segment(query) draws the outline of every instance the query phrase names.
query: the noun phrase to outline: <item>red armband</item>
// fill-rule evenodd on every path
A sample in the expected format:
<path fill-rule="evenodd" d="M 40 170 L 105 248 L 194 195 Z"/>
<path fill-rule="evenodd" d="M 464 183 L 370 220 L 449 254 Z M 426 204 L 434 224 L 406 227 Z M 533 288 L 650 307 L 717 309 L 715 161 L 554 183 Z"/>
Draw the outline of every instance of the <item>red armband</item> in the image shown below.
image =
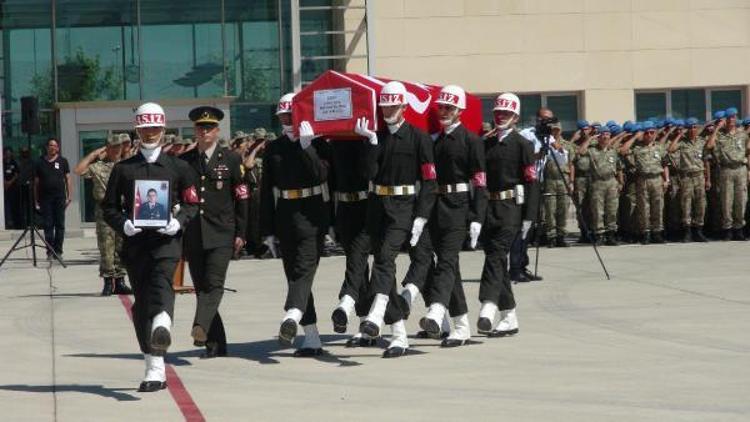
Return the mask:
<path fill-rule="evenodd" d="M 198 204 L 199 200 L 197 192 L 195 186 L 191 186 L 182 191 L 182 199 L 183 203 L 190 204 Z"/>
<path fill-rule="evenodd" d="M 426 181 L 431 180 L 435 180 L 436 178 L 436 171 L 434 163 L 425 163 L 421 165 L 421 171 L 422 179 Z"/>
<path fill-rule="evenodd" d="M 534 164 L 529 164 L 531 165 L 524 166 L 524 179 L 527 183 L 531 183 L 536 181 L 537 179 L 537 172 L 536 165 Z"/>
<path fill-rule="evenodd" d="M 482 188 L 486 187 L 486 173 L 484 172 L 476 172 L 473 176 L 471 180 L 472 185 L 475 187 L 482 187 Z"/>
<path fill-rule="evenodd" d="M 234 194 L 235 200 L 246 200 L 249 198 L 248 189 L 246 184 L 240 184 L 234 187 Z"/>

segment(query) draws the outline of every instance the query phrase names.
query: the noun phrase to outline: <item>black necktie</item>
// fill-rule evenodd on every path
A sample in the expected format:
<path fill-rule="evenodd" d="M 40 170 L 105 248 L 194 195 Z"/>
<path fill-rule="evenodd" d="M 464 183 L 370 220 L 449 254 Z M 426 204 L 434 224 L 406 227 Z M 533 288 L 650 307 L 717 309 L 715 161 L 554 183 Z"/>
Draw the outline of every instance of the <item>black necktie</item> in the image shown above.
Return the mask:
<path fill-rule="evenodd" d="M 204 174 L 208 173 L 207 172 L 207 164 L 208 158 L 206 153 L 204 152 L 202 152 L 200 158 L 200 164 L 201 172 Z"/>

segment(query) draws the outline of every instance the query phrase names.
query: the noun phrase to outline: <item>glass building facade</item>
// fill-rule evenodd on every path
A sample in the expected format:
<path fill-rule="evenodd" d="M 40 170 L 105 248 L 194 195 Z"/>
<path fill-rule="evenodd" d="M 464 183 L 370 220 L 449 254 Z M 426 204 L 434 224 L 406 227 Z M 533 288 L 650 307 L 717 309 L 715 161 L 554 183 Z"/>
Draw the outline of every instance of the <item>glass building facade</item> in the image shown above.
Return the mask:
<path fill-rule="evenodd" d="M 2 69 L 0 73 L 5 144 L 15 147 L 27 141 L 21 130 L 21 97 L 32 95 L 39 97 L 41 129 L 34 145 L 57 133 L 59 121 L 55 104 L 65 102 L 125 101 L 231 97 L 231 131 L 277 126 L 273 116 L 274 105 L 279 96 L 292 89 L 290 26 L 290 1 L 284 0 L 1 0 L 0 5 L 0 25 Z M 301 13 L 300 30 L 309 32 L 333 30 L 332 11 L 322 8 Z M 333 54 L 333 40 L 324 35 L 302 39 L 304 55 L 328 56 Z M 333 66 L 328 60 L 303 62 L 302 80 L 312 80 L 321 72 Z M 332 0 L 303 0 L 299 3 L 304 7 L 331 6 Z"/>

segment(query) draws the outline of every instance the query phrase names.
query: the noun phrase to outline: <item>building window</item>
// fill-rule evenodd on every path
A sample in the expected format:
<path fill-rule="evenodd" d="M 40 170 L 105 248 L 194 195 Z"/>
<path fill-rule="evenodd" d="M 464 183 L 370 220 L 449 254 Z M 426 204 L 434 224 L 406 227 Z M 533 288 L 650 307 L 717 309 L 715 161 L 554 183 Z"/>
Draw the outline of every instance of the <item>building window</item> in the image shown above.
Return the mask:
<path fill-rule="evenodd" d="M 564 132 L 569 132 L 575 130 L 576 124 L 579 114 L 579 95 L 575 93 L 571 94 L 555 93 L 547 94 L 520 94 L 519 98 L 521 101 L 521 114 L 518 126 L 523 128 L 535 125 L 535 118 L 537 110 L 542 107 L 548 107 L 553 111 L 560 121 Z M 493 123 L 493 109 L 496 96 L 481 96 L 482 104 L 483 121 Z"/>
<path fill-rule="evenodd" d="M 735 107 L 739 110 L 740 115 L 743 115 L 743 91 L 739 88 L 720 88 L 716 89 L 706 88 L 695 88 L 691 89 L 667 89 L 655 91 L 635 92 L 636 119 L 640 121 L 656 118 L 662 119 L 668 116 L 681 119 L 692 117 L 706 120 L 710 119 L 714 111 Z"/>

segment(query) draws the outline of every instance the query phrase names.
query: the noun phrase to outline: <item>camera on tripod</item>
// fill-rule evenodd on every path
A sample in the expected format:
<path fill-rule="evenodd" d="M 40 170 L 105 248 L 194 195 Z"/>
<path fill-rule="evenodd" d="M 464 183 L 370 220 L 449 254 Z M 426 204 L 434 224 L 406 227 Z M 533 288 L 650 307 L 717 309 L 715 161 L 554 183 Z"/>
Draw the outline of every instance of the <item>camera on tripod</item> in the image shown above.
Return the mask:
<path fill-rule="evenodd" d="M 560 122 L 557 117 L 546 117 L 541 119 L 537 122 L 536 129 L 536 133 L 539 138 L 546 138 L 552 135 L 552 125 Z"/>

